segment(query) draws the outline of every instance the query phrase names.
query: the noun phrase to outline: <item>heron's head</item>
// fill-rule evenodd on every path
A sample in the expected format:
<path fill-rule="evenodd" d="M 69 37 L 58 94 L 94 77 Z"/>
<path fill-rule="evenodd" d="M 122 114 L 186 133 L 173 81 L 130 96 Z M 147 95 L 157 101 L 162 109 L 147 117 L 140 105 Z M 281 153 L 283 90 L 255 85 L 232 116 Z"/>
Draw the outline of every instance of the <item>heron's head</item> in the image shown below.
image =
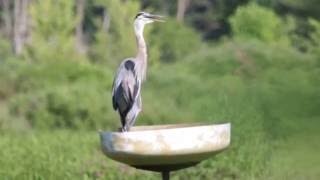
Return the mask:
<path fill-rule="evenodd" d="M 138 22 L 144 24 L 144 25 L 147 24 L 154 22 L 164 22 L 163 16 L 150 14 L 150 13 L 143 12 L 139 12 L 136 16 L 135 18 L 135 22 Z"/>
<path fill-rule="evenodd" d="M 140 12 L 136 15 L 134 23 L 135 31 L 140 34 L 143 32 L 143 29 L 145 25 L 153 22 L 164 22 L 164 17 L 159 15 L 155 15 L 148 13 L 144 12 Z"/>

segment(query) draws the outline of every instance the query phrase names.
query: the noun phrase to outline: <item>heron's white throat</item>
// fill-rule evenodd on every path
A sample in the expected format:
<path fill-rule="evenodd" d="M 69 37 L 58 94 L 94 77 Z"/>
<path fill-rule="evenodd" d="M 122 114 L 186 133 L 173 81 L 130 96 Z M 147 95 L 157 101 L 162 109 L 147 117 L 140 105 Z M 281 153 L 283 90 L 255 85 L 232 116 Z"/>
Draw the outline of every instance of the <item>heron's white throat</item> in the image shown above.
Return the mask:
<path fill-rule="evenodd" d="M 134 29 L 137 36 L 143 37 L 143 33 L 145 24 L 146 24 L 143 20 L 137 19 L 134 23 Z"/>

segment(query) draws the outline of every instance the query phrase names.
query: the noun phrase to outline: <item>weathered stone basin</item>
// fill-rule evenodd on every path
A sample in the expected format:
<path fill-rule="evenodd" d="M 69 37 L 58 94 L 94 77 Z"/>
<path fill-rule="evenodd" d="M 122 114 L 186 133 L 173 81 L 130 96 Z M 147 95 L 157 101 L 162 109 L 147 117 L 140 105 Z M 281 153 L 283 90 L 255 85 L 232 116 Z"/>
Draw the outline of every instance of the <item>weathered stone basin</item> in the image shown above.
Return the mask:
<path fill-rule="evenodd" d="M 101 143 L 102 149 L 105 155 L 112 159 L 129 165 L 141 169 L 163 172 L 175 170 L 191 166 L 196 164 L 205 159 L 215 155 L 216 154 L 227 148 L 230 143 L 231 133 L 231 126 L 229 122 L 225 124 L 216 124 L 212 125 L 198 124 L 178 124 L 168 125 L 140 126 L 132 127 L 129 132 L 100 132 Z"/>

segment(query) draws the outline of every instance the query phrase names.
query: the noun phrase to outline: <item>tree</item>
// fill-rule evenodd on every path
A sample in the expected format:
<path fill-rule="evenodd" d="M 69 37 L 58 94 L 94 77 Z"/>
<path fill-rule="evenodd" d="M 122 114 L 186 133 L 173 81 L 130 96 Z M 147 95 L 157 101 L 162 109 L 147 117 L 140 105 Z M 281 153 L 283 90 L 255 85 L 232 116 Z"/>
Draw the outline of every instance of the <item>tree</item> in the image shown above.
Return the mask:
<path fill-rule="evenodd" d="M 185 13 L 188 8 L 190 4 L 190 1 L 192 0 L 178 0 L 177 13 L 176 17 L 178 22 L 182 22 L 184 19 Z"/>
<path fill-rule="evenodd" d="M 28 11 L 29 0 L 15 0 L 14 3 L 14 24 L 13 29 L 14 27 L 13 36 L 13 48 L 15 53 L 19 55 L 20 53 L 21 55 L 24 46 L 27 40 L 28 36 L 28 14 L 27 9 Z"/>
<path fill-rule="evenodd" d="M 102 17 L 96 17 L 96 26 L 98 27 L 98 31 L 95 34 L 95 43 L 91 49 L 90 54 L 94 61 L 108 61 L 109 65 L 117 66 L 119 62 L 125 58 L 134 56 L 136 48 L 135 39 L 133 28 L 133 24 L 134 18 L 136 14 L 139 10 L 140 4 L 136 1 L 129 1 L 107 0 L 97 0 L 94 5 L 103 9 Z"/>
<path fill-rule="evenodd" d="M 40 61 L 47 60 L 59 60 L 74 59 L 78 59 L 81 57 L 77 55 L 75 45 L 76 42 L 74 33 L 78 21 L 74 9 L 75 5 L 75 1 L 63 0 L 34 0 L 31 6 L 30 10 L 32 21 L 32 27 L 31 31 L 32 41 L 29 45 L 28 55 L 32 56 L 32 58 Z"/>
<path fill-rule="evenodd" d="M 76 9 L 76 13 L 78 20 L 78 22 L 76 26 L 76 48 L 79 53 L 84 54 L 86 53 L 87 49 L 86 45 L 84 41 L 85 41 L 84 33 L 83 29 L 84 21 L 85 12 L 86 0 L 77 0 Z"/>
<path fill-rule="evenodd" d="M 15 1 L 7 0 L 1 0 L 1 4 L 2 16 L 1 15 L 3 30 L 2 28 L 2 32 L 7 39 L 11 41 L 14 53 L 20 55 L 22 52 L 26 43 L 29 39 L 29 22 L 30 20 L 28 12 L 28 7 L 30 3 L 30 0 L 13 0 Z"/>
<path fill-rule="evenodd" d="M 12 35 L 11 31 L 12 31 L 13 26 L 12 21 L 13 21 L 12 16 L 12 4 L 13 4 L 11 0 L 1 0 L 2 14 L 2 18 L 1 16 L 3 23 L 4 31 L 4 35 L 9 39 L 11 39 Z"/>
<path fill-rule="evenodd" d="M 280 17 L 275 14 L 272 10 L 261 6 L 254 3 L 250 3 L 249 5 L 243 6 L 238 8 L 235 13 L 231 18 L 230 16 L 230 22 L 234 38 L 253 39 L 257 39 L 268 43 L 273 42 L 279 42 L 288 43 L 288 37 L 286 33 L 287 29 L 282 25 L 285 24 Z"/>
<path fill-rule="evenodd" d="M 278 8 L 284 12 L 288 12 L 297 16 L 302 17 L 307 17 L 320 18 L 320 14 L 319 7 L 320 9 L 320 4 L 318 0 L 282 0 L 280 1 L 276 1 L 277 3 Z"/>

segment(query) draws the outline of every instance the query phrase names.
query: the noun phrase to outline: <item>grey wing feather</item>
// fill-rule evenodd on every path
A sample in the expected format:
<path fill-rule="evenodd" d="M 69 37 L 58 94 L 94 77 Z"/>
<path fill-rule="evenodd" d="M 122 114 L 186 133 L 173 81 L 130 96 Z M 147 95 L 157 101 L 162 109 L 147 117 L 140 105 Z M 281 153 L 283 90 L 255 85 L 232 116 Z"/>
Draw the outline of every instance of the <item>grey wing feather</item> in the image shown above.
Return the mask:
<path fill-rule="evenodd" d="M 112 94 L 113 107 L 115 111 L 116 110 L 119 109 L 119 113 L 121 110 L 122 112 L 127 111 L 131 108 L 134 102 L 135 101 L 140 88 L 136 73 L 134 68 L 135 64 L 134 61 L 130 60 L 126 60 L 122 63 L 121 63 L 118 69 L 113 83 Z"/>

